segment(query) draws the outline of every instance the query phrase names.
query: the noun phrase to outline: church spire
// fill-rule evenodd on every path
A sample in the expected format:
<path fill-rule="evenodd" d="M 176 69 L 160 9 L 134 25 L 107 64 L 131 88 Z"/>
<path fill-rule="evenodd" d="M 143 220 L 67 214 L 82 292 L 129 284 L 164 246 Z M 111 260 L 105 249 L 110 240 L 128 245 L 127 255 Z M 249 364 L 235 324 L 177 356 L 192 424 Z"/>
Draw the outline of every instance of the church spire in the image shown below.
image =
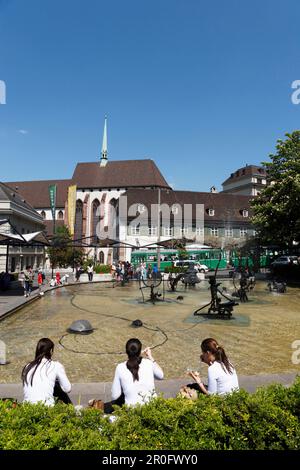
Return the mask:
<path fill-rule="evenodd" d="M 101 155 L 100 166 L 106 166 L 107 162 L 107 117 L 105 116 L 104 128 L 103 137 L 102 148 Z"/>

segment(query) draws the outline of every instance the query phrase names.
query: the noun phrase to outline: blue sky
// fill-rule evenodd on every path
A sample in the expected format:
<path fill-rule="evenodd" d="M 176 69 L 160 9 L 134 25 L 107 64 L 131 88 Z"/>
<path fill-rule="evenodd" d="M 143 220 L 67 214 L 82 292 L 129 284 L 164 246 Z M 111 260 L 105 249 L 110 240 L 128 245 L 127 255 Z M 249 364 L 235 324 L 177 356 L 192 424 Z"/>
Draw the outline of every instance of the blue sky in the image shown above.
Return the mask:
<path fill-rule="evenodd" d="M 108 157 L 113 160 L 153 158 L 170 184 L 177 189 L 207 191 L 213 184 L 221 190 L 221 184 L 232 171 L 246 164 L 258 164 L 274 151 L 277 138 L 300 127 L 300 105 L 291 104 L 292 82 L 300 78 L 300 2 L 296 0 L 216 0 L 212 2 L 196 0 L 0 0 L 0 79 L 6 83 L 6 104 L 0 104 L 0 181 L 71 178 L 76 162 L 95 161 L 101 150 L 104 115 L 108 115 Z"/>

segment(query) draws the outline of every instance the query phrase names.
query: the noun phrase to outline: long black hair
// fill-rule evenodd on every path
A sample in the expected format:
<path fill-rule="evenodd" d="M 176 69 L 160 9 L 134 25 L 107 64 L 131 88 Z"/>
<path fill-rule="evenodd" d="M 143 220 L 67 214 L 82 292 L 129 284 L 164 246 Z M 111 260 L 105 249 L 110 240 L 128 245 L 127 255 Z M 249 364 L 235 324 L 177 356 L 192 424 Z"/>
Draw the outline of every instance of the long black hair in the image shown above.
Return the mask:
<path fill-rule="evenodd" d="M 133 376 L 133 380 L 139 380 L 138 370 L 142 359 L 141 354 L 142 344 L 138 339 L 135 338 L 129 339 L 126 344 L 126 352 L 128 356 L 127 367 L 132 374 Z"/>
<path fill-rule="evenodd" d="M 230 374 L 234 373 L 233 372 L 233 367 L 228 358 L 223 347 L 219 345 L 215 339 L 213 338 L 208 338 L 204 340 L 203 340 L 201 344 L 202 353 L 203 352 L 208 352 L 212 353 L 215 357 L 217 362 L 219 362 L 224 370 L 224 371 L 229 373 Z"/>
<path fill-rule="evenodd" d="M 54 343 L 48 338 L 43 338 L 39 340 L 37 345 L 35 355 L 35 359 L 23 368 L 21 376 L 23 384 L 28 384 L 27 380 L 28 374 L 31 369 L 35 368 L 31 376 L 30 382 L 32 387 L 33 382 L 33 378 L 36 371 L 43 358 L 51 360 L 54 348 Z"/>

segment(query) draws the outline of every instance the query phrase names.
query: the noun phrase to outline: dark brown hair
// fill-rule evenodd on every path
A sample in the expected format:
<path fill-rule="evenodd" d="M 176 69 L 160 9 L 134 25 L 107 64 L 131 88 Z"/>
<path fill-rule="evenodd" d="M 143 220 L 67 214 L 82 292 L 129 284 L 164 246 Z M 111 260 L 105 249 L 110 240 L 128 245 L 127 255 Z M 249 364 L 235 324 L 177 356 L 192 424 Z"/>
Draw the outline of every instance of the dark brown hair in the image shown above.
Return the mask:
<path fill-rule="evenodd" d="M 220 363 L 225 372 L 227 372 L 231 374 L 233 373 L 233 367 L 229 360 L 228 360 L 227 356 L 223 347 L 219 345 L 217 341 L 213 338 L 207 338 L 201 342 L 201 349 L 203 353 L 208 352 L 212 353 L 215 357 L 216 361 Z"/>
<path fill-rule="evenodd" d="M 22 375 L 21 376 L 23 384 L 27 384 L 27 378 L 29 371 L 33 368 L 35 368 L 32 374 L 30 382 L 32 387 L 33 382 L 33 378 L 36 371 L 43 358 L 50 360 L 52 356 L 54 348 L 54 343 L 48 338 L 43 338 L 39 340 L 37 345 L 35 355 L 35 359 L 24 367 L 22 371 Z"/>
<path fill-rule="evenodd" d="M 142 346 L 141 342 L 137 339 L 135 338 L 131 338 L 133 339 L 128 340 L 126 344 L 126 352 L 128 356 L 128 360 L 126 364 L 128 369 L 132 373 L 134 381 L 139 379 L 139 377 L 138 372 L 140 363 L 142 359 L 141 354 L 141 350 Z"/>

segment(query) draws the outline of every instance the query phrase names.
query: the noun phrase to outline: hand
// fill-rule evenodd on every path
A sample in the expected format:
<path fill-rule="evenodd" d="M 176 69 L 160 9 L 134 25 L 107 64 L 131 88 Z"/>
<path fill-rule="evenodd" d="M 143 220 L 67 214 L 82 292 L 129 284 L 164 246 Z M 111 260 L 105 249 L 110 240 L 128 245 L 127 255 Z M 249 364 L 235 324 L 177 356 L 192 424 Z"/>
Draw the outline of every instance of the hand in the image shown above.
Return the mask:
<path fill-rule="evenodd" d="M 151 349 L 152 348 L 148 347 L 143 350 L 143 355 L 144 353 L 145 357 L 153 361 L 154 361 L 152 354 Z"/>
<path fill-rule="evenodd" d="M 201 381 L 200 375 L 198 371 L 189 371 L 189 373 L 188 374 L 196 381 L 194 382 L 200 383 Z"/>

